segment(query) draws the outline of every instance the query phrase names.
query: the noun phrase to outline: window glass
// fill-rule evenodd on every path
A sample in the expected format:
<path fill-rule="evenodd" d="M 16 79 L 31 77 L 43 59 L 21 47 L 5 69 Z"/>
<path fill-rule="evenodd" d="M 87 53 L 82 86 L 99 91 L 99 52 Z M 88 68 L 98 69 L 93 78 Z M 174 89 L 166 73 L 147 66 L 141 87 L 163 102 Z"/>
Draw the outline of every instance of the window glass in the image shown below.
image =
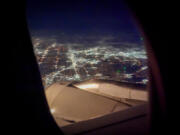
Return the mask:
<path fill-rule="evenodd" d="M 104 110 L 111 110 L 117 100 L 119 102 L 126 98 L 127 100 L 122 101 L 132 106 L 135 104 L 143 103 L 147 101 L 147 94 L 145 89 L 148 81 L 148 76 L 147 58 L 144 44 L 144 40 L 126 5 L 122 1 L 114 2 L 87 0 L 60 1 L 52 0 L 40 1 L 29 0 L 27 3 L 27 18 L 35 53 L 41 74 L 42 79 L 52 113 L 60 125 L 64 125 L 88 119 L 89 118 L 107 114 L 109 112 Z M 76 96 L 76 98 L 83 98 L 81 101 L 91 102 L 95 107 L 97 105 L 96 109 L 97 112 L 92 112 L 92 115 L 88 114 L 84 116 L 85 112 L 77 114 L 72 114 L 65 116 L 69 112 L 62 107 L 70 107 L 69 103 L 66 103 L 66 99 L 71 100 L 71 103 L 77 101 L 76 108 L 80 101 L 74 100 L 72 96 Z M 74 93 L 69 91 L 69 97 L 66 95 L 57 99 L 55 99 L 62 89 L 76 89 L 81 89 L 82 90 Z M 102 100 L 98 97 L 94 97 L 91 101 L 88 100 L 89 96 L 84 93 L 80 93 L 86 91 L 99 96 L 102 95 Z M 127 106 L 121 104 L 115 110 L 121 110 Z M 66 112 L 59 112 L 58 107 L 59 107 Z M 65 104 L 60 104 L 60 99 L 66 98 L 62 101 Z M 94 103 L 94 99 L 97 99 L 97 104 Z M 82 105 L 87 111 L 86 105 Z M 110 97 L 113 101 L 108 101 Z M 107 101 L 104 97 L 108 97 Z M 99 111 L 97 108 L 103 109 Z M 104 105 L 104 108 L 99 107 Z M 130 92 L 132 88 L 134 91 Z"/>

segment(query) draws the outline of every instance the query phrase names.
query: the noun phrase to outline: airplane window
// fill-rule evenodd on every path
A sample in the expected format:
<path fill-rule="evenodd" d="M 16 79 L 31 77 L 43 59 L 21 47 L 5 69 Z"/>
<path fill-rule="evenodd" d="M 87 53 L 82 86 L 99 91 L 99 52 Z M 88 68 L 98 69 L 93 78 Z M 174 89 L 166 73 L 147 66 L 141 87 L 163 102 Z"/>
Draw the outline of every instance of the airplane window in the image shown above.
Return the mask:
<path fill-rule="evenodd" d="M 120 0 L 118 3 L 109 2 L 105 1 L 83 0 L 64 1 L 50 0 L 42 1 L 28 0 L 27 5 L 27 18 L 35 54 L 37 59 L 48 103 L 52 114 L 58 125 L 61 127 L 102 116 L 127 109 L 131 107 L 146 103 L 148 99 L 146 87 L 148 82 L 148 73 L 147 58 L 144 43 L 144 39 L 139 30 L 133 18 L 124 2 Z"/>

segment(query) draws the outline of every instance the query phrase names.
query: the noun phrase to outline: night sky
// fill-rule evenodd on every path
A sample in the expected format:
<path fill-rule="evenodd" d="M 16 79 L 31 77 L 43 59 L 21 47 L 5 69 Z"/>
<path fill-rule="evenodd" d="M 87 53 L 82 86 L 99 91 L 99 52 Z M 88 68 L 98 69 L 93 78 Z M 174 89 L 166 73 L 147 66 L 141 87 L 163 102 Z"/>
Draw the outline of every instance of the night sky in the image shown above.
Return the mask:
<path fill-rule="evenodd" d="M 28 23 L 31 31 L 50 31 L 55 33 L 57 32 L 62 33 L 60 32 L 71 33 L 121 33 L 134 35 L 135 37 L 139 37 L 138 33 L 131 15 L 128 10 L 125 4 L 120 0 L 118 2 L 113 0 L 68 0 L 64 1 L 60 0 L 27 0 L 27 7 Z"/>

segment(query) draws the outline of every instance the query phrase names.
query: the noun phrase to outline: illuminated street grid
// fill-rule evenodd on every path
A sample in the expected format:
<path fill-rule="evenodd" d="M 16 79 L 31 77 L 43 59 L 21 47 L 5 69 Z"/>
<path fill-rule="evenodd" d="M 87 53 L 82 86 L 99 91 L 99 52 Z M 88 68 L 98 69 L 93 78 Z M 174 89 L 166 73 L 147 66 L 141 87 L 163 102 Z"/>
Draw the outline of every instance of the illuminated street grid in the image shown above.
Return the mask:
<path fill-rule="evenodd" d="M 56 82 L 63 82 L 82 81 L 95 78 L 96 79 L 101 79 L 118 81 L 125 82 L 146 84 L 148 80 L 147 79 L 147 59 L 145 50 L 142 46 L 134 45 L 129 43 L 115 42 L 106 42 L 108 38 L 104 38 L 99 39 L 94 43 L 82 42 L 84 43 L 74 42 L 60 42 L 55 39 L 51 38 L 49 39 L 37 37 L 33 37 L 34 48 L 37 59 L 39 65 L 44 86 L 46 87 Z"/>

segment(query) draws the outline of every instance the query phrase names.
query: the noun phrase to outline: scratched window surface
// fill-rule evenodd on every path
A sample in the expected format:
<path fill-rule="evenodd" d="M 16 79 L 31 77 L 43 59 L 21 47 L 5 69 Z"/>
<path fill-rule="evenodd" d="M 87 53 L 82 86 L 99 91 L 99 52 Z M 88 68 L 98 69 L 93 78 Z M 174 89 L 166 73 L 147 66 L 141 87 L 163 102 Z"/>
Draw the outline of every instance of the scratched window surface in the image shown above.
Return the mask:
<path fill-rule="evenodd" d="M 146 85 L 148 81 L 147 76 L 147 58 L 144 44 L 144 40 L 140 33 L 138 28 L 128 9 L 123 2 L 119 1 L 119 4 L 110 4 L 86 0 L 84 1 L 61 2 L 57 1 L 52 2 L 48 1 L 43 1 L 29 1 L 27 9 L 27 17 L 35 53 L 41 74 L 43 82 L 45 88 L 57 82 L 81 82 L 92 79 L 107 80 L 137 84 L 141 84 Z"/>

